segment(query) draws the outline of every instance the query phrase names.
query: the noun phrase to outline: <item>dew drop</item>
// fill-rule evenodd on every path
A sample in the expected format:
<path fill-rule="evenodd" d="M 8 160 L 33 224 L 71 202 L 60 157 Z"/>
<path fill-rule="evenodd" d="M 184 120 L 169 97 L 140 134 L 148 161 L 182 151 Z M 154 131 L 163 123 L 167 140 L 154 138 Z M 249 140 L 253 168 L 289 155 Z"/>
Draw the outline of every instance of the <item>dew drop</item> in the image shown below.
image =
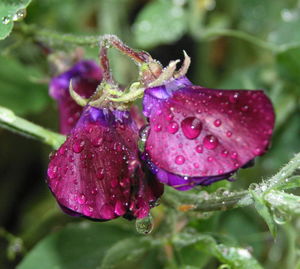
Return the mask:
<path fill-rule="evenodd" d="M 200 134 L 202 129 L 202 125 L 200 121 L 200 120 L 195 117 L 187 117 L 189 118 L 185 118 L 181 123 L 181 127 L 184 134 L 188 139 L 193 139 L 197 138 Z"/>
<path fill-rule="evenodd" d="M 203 153 L 203 146 L 201 145 L 197 145 L 195 149 L 197 153 Z"/>
<path fill-rule="evenodd" d="M 217 127 L 221 126 L 222 123 L 221 120 L 217 119 L 214 121 L 214 125 Z"/>
<path fill-rule="evenodd" d="M 47 172 L 49 179 L 53 179 L 57 178 L 58 174 L 58 167 L 56 166 L 52 166 L 50 165 L 47 171 Z"/>
<path fill-rule="evenodd" d="M 239 95 L 238 93 L 235 93 L 229 96 L 229 101 L 232 103 L 237 103 Z"/>
<path fill-rule="evenodd" d="M 259 187 L 260 186 L 256 183 L 252 183 L 249 185 L 249 189 L 252 190 L 257 190 Z"/>
<path fill-rule="evenodd" d="M 73 144 L 72 148 L 75 153 L 79 153 L 82 152 L 83 148 L 84 149 L 85 144 L 84 140 L 80 139 L 78 140 L 76 140 Z"/>
<path fill-rule="evenodd" d="M 249 111 L 249 106 L 247 105 L 245 105 L 241 107 L 241 110 L 245 112 L 248 111 Z"/>
<path fill-rule="evenodd" d="M 226 134 L 227 137 L 231 137 L 232 136 L 232 132 L 231 131 L 227 131 Z"/>
<path fill-rule="evenodd" d="M 232 152 L 231 155 L 232 160 L 233 159 L 237 159 L 238 155 L 238 153 L 236 152 Z"/>
<path fill-rule="evenodd" d="M 136 223 L 136 231 L 141 234 L 150 234 L 153 229 L 153 220 L 151 215 L 150 214 L 146 217 L 141 219 L 137 219 L 135 225 Z"/>
<path fill-rule="evenodd" d="M 26 13 L 26 9 L 21 9 L 19 10 L 14 14 L 12 18 L 14 22 L 15 21 L 19 21 L 25 18 L 27 11 Z"/>
<path fill-rule="evenodd" d="M 4 16 L 6 17 L 2 17 L 2 24 L 6 25 L 11 22 L 11 20 L 9 16 Z"/>
<path fill-rule="evenodd" d="M 174 121 L 170 122 L 170 123 L 167 128 L 169 133 L 174 134 L 178 131 L 179 127 L 178 123 Z"/>
<path fill-rule="evenodd" d="M 169 113 L 169 115 L 168 113 L 166 117 L 167 121 L 172 121 L 174 117 L 175 116 L 171 113 Z"/>
<path fill-rule="evenodd" d="M 103 138 L 101 137 L 97 137 L 91 141 L 94 147 L 98 147 L 102 144 L 103 140 Z"/>
<path fill-rule="evenodd" d="M 82 194 L 77 197 L 77 202 L 82 205 L 86 202 L 86 198 L 84 194 Z"/>
<path fill-rule="evenodd" d="M 114 211 L 116 215 L 121 216 L 125 214 L 126 210 L 122 202 L 121 201 L 117 201 L 115 205 Z"/>
<path fill-rule="evenodd" d="M 176 155 L 175 162 L 176 164 L 181 165 L 185 162 L 185 160 L 184 156 L 180 155 L 178 155 L 177 157 Z"/>
<path fill-rule="evenodd" d="M 194 163 L 193 165 L 195 168 L 199 168 L 199 164 L 198 163 Z"/>
<path fill-rule="evenodd" d="M 223 150 L 221 153 L 221 154 L 223 157 L 227 157 L 229 153 L 227 150 Z"/>
<path fill-rule="evenodd" d="M 154 129 L 156 132 L 160 132 L 162 130 L 162 126 L 159 124 L 155 124 Z"/>
<path fill-rule="evenodd" d="M 83 214 L 86 216 L 91 216 L 94 210 L 93 207 L 92 207 L 89 205 L 85 205 L 83 208 Z"/>
<path fill-rule="evenodd" d="M 216 148 L 217 147 L 219 143 L 217 138 L 215 136 L 211 135 L 207 135 L 204 139 L 203 141 L 203 145 L 208 149 L 212 150 Z"/>
<path fill-rule="evenodd" d="M 291 219 L 289 218 L 291 218 L 289 214 L 277 208 L 274 208 L 272 211 L 273 218 L 275 222 L 279 225 L 283 225 Z"/>
<path fill-rule="evenodd" d="M 105 169 L 101 168 L 96 172 L 96 176 L 98 180 L 100 180 L 104 179 L 104 170 Z"/>

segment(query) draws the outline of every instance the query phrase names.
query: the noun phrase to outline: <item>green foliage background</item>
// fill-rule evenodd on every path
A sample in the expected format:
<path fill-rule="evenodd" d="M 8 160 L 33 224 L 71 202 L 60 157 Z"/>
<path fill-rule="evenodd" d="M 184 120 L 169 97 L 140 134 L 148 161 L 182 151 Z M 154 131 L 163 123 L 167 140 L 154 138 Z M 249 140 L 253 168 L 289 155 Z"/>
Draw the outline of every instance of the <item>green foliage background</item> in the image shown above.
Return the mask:
<path fill-rule="evenodd" d="M 2 0 L 0 4 L 0 69 L 0 105 L 13 110 L 16 114 L 55 131 L 58 125 L 56 105 L 49 97 L 47 86 L 51 73 L 44 50 L 63 51 L 70 53 L 79 45 L 84 46 L 86 58 L 98 59 L 97 36 L 108 33 L 117 35 L 131 46 L 149 51 L 151 55 L 165 65 L 171 60 L 183 58 L 182 51 L 186 51 L 193 59 L 188 75 L 192 82 L 209 88 L 264 89 L 273 101 L 277 116 L 275 133 L 270 151 L 264 156 L 256 160 L 256 166 L 238 173 L 236 183 L 220 182 L 212 186 L 192 191 L 193 195 L 203 190 L 209 193 L 224 188 L 234 190 L 247 189 L 251 183 L 259 182 L 274 174 L 300 150 L 300 0 L 258 0 L 104 0 L 40 0 Z M 66 216 L 59 210 L 44 181 L 50 147 L 0 129 L 0 257 L 0 268 L 36 269 L 115 268 L 178 268 L 183 269 L 206 268 L 282 268 L 291 269 L 300 268 L 300 237 L 299 200 L 292 201 L 295 208 L 280 215 L 266 207 L 266 200 L 254 195 L 255 206 L 215 212 L 180 212 L 165 201 L 153 211 L 155 227 L 151 235 L 139 235 L 134 228 L 134 223 L 122 219 L 103 223 L 95 223 Z M 137 70 L 125 57 L 113 51 L 110 55 L 115 76 L 120 83 L 127 85 L 137 77 Z M 27 12 L 25 19 L 14 18 L 15 13 L 25 7 Z M 274 234 L 277 226 L 277 238 L 273 238 L 266 224 L 259 214 L 261 214 Z"/>

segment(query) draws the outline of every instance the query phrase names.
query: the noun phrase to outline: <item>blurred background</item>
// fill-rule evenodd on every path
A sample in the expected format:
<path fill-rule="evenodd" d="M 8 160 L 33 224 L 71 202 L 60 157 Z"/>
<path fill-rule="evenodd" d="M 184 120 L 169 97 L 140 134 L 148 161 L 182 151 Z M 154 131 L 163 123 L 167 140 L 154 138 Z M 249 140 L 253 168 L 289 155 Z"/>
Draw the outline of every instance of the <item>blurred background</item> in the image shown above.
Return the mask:
<path fill-rule="evenodd" d="M 54 33 L 69 33 L 79 35 L 99 35 L 108 33 L 117 35 L 132 47 L 146 50 L 156 59 L 166 66 L 170 60 L 183 59 L 183 49 L 187 52 L 192 61 L 188 76 L 194 84 L 212 88 L 235 89 L 264 89 L 273 102 L 276 110 L 276 128 L 270 151 L 264 156 L 257 159 L 255 167 L 239 172 L 235 183 L 221 182 L 205 189 L 209 192 L 223 186 L 236 190 L 247 188 L 250 183 L 257 182 L 274 174 L 296 153 L 300 151 L 300 1 L 296 0 L 226 0 L 85 0 L 32 0 L 26 10 L 26 17 L 15 24 L 11 35 L 0 43 L 0 105 L 12 109 L 16 114 L 55 131 L 59 130 L 56 104 L 48 95 L 48 82 L 52 75 L 45 51 L 73 53 L 77 46 L 56 37 Z M 95 223 L 66 216 L 58 208 L 45 183 L 45 177 L 50 147 L 0 128 L 0 268 L 14 268 L 21 262 L 19 269 L 30 268 L 99 268 L 109 248 L 127 237 L 138 237 L 133 223 L 122 219 L 105 223 Z M 266 268 L 280 268 L 295 269 L 300 258 L 299 239 L 300 220 L 296 217 L 280 226 L 276 240 L 273 239 L 261 217 L 250 207 L 211 214 L 181 214 L 162 204 L 153 211 L 155 226 L 151 241 L 170 233 L 169 227 L 177 223 L 179 227 L 182 221 L 191 229 L 214 236 L 218 241 L 245 248 Z M 140 253 L 117 264 L 114 268 L 218 268 L 220 261 L 192 245 L 176 251 L 166 242 L 164 246 L 150 249 L 139 245 Z M 137 77 L 137 69 L 128 59 L 113 50 L 110 54 L 114 76 L 122 85 L 127 85 Z M 84 46 L 85 57 L 97 60 L 98 47 Z M 36 26 L 37 32 L 24 31 L 27 24 Z M 10 1 L 6 0 L 0 6 L 0 10 Z M 131 241 L 126 247 L 134 247 Z M 37 31 L 44 29 L 52 32 Z"/>

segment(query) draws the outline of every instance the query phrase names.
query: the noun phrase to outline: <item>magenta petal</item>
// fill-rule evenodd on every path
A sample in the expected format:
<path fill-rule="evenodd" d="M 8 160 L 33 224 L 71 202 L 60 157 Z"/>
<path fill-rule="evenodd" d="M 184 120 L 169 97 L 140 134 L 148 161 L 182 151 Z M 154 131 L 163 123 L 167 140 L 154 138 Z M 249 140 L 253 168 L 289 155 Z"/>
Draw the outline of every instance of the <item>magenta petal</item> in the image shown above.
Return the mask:
<path fill-rule="evenodd" d="M 175 175 L 183 177 L 187 176 L 195 178 L 217 176 L 225 178 L 233 172 L 267 150 L 271 137 L 274 125 L 274 113 L 272 105 L 267 96 L 261 90 L 221 90 L 211 89 L 190 85 L 185 78 L 181 78 L 163 86 L 146 89 L 143 103 L 145 116 L 149 118 L 150 129 L 145 146 L 145 151 L 149 156 L 150 161 L 157 167 Z"/>
<path fill-rule="evenodd" d="M 56 77 L 53 78 L 50 83 L 49 92 L 52 97 L 57 100 L 59 108 L 60 120 L 60 132 L 64 134 L 68 134 L 75 125 L 80 116 L 82 111 L 82 107 L 77 104 L 71 97 L 69 93 L 69 88 L 70 80 L 72 79 L 73 88 L 81 97 L 88 98 L 94 93 L 102 78 L 102 72 L 99 66 L 95 62 L 88 60 L 82 60 L 73 66 L 72 68 Z"/>
<path fill-rule="evenodd" d="M 79 215 L 98 220 L 107 220 L 122 216 L 129 218 L 142 218 L 148 215 L 150 208 L 163 193 L 163 185 L 158 182 L 146 178 L 138 158 L 137 141 L 138 137 L 136 127 L 130 117 L 129 112 L 103 110 L 87 106 L 83 112 L 76 126 L 63 144 L 52 157 L 48 169 L 48 184 L 58 202 L 65 212 L 72 212 L 72 215 Z"/>

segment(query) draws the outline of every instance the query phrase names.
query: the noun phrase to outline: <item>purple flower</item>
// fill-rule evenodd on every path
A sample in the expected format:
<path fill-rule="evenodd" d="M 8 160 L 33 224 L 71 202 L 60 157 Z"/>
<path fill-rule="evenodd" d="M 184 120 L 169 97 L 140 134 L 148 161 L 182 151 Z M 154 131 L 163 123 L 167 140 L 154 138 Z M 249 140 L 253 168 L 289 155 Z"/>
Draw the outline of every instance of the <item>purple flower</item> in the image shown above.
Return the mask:
<path fill-rule="evenodd" d="M 128 219 L 146 217 L 149 213 L 150 208 L 154 206 L 155 202 L 163 193 L 163 185 L 151 177 L 147 177 L 138 156 L 137 142 L 138 138 L 138 130 L 128 111 L 113 110 L 86 106 L 83 111 L 78 122 L 64 143 L 55 153 L 52 157 L 48 169 L 48 177 L 47 181 L 50 189 L 65 212 L 75 216 L 84 216 L 96 220 L 109 220 L 122 216 Z"/>
<path fill-rule="evenodd" d="M 143 111 L 149 122 L 148 132 L 144 132 L 145 150 L 142 157 L 148 164 L 161 182 L 169 185 L 179 190 L 187 190 L 196 185 L 208 185 L 215 181 L 228 178 L 236 171 L 247 164 L 257 156 L 264 154 L 269 145 L 273 130 L 275 117 L 272 105 L 267 96 L 260 90 L 228 90 L 210 89 L 194 85 L 184 76 L 177 79 L 167 81 L 163 85 L 146 89 L 143 101 Z"/>
<path fill-rule="evenodd" d="M 81 114 L 83 108 L 76 103 L 71 97 L 69 92 L 69 88 L 70 80 L 72 80 L 72 84 L 75 92 L 79 94 L 82 98 L 89 98 L 94 93 L 102 78 L 102 72 L 100 68 L 94 61 L 86 60 L 81 60 L 70 69 L 67 71 L 52 79 L 50 83 L 49 92 L 52 97 L 57 100 L 59 109 L 60 121 L 60 132 L 64 134 L 68 134 L 75 125 Z"/>

